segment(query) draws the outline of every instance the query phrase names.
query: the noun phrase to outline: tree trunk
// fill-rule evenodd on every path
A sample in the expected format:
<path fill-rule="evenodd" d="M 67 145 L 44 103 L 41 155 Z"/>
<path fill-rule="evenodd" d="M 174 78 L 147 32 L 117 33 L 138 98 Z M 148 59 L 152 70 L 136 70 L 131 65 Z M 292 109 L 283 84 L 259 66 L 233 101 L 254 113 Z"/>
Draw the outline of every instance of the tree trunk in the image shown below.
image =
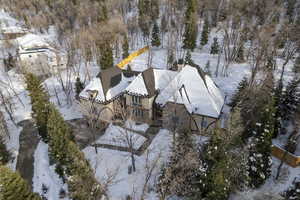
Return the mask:
<path fill-rule="evenodd" d="M 133 150 L 131 147 L 131 156 L 132 166 L 133 172 L 136 172 L 135 159 Z"/>

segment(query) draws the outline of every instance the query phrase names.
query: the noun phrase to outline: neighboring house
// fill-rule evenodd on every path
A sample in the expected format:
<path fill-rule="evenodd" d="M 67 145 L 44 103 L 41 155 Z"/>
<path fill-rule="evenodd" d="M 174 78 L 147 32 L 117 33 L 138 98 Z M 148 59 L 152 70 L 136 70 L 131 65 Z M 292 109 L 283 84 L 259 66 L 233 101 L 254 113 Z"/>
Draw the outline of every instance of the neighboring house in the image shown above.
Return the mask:
<path fill-rule="evenodd" d="M 66 68 L 66 56 L 57 50 L 53 48 L 41 37 L 37 35 L 31 33 L 16 39 L 19 46 L 18 52 L 17 52 L 19 64 L 20 64 L 21 70 L 29 71 L 39 76 L 42 75 L 46 75 L 50 73 L 56 73 L 60 70 Z"/>
<path fill-rule="evenodd" d="M 2 27 L 0 30 L 0 39 L 3 40 L 12 40 L 25 35 L 27 32 L 27 30 L 17 26 L 11 26 L 7 27 Z"/>
<path fill-rule="evenodd" d="M 197 68 L 189 66 L 184 66 L 180 72 L 150 68 L 142 72 L 124 71 L 118 68 L 111 68 L 103 71 L 94 79 L 87 86 L 80 95 L 81 99 L 93 101 L 101 108 L 108 107 L 112 111 L 107 113 L 102 117 L 109 118 L 118 117 L 121 108 L 135 121 L 139 122 L 154 123 L 160 122 L 165 128 L 172 129 L 189 129 L 195 131 L 201 131 L 206 129 L 215 127 L 218 123 L 221 116 L 224 103 L 224 98 L 219 90 L 210 77 L 201 70 Z M 109 116 L 104 116 L 110 113 Z"/>

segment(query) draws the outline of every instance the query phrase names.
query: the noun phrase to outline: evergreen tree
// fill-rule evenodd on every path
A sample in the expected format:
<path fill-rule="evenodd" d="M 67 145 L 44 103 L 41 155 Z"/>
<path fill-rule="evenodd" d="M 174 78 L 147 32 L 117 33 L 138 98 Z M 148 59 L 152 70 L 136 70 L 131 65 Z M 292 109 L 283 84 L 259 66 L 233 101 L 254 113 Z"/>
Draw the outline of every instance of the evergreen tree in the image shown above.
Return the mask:
<path fill-rule="evenodd" d="M 186 65 L 195 66 L 195 64 L 192 59 L 191 52 L 189 51 L 188 50 L 185 58 L 185 63 Z"/>
<path fill-rule="evenodd" d="M 9 162 L 12 158 L 12 157 L 11 153 L 7 150 L 4 140 L 0 134 L 0 165 L 3 164 L 5 164 Z"/>
<path fill-rule="evenodd" d="M 295 6 L 297 1 L 295 0 L 287 0 L 286 3 L 287 7 L 286 12 L 287 18 L 288 16 L 289 23 L 292 23 L 294 19 L 295 15 Z"/>
<path fill-rule="evenodd" d="M 241 63 L 245 62 L 244 55 L 244 45 L 241 45 L 238 51 L 238 53 L 235 61 L 239 63 Z"/>
<path fill-rule="evenodd" d="M 50 108 L 49 118 L 47 126 L 47 128 L 49 136 L 49 152 L 50 158 L 51 160 L 56 162 L 57 166 L 56 170 L 58 174 L 62 177 L 66 176 L 65 175 L 65 171 L 61 168 L 67 165 L 68 163 L 67 156 L 66 145 L 71 138 L 70 130 L 68 126 L 65 124 L 64 120 L 59 112 L 54 106 L 55 105 L 51 105 Z"/>
<path fill-rule="evenodd" d="M 274 117 L 275 121 L 274 129 L 273 138 L 276 138 L 280 132 L 280 131 L 282 127 L 282 107 L 281 109 L 282 101 L 282 85 L 280 82 L 275 89 L 274 87 L 274 106 L 276 110 L 275 115 Z"/>
<path fill-rule="evenodd" d="M 152 32 L 152 36 L 151 45 L 154 46 L 159 47 L 161 44 L 159 34 L 159 28 L 156 22 L 155 22 L 153 26 Z"/>
<path fill-rule="evenodd" d="M 91 199 L 100 199 L 103 193 L 101 185 L 97 181 L 94 176 L 94 173 L 84 155 L 73 141 L 73 138 L 70 129 L 57 109 L 52 105 L 50 107 L 50 112 L 48 124 L 49 142 L 49 151 L 50 157 L 56 164 L 56 170 L 58 174 L 64 178 L 67 182 L 70 195 L 72 199 L 82 200 Z"/>
<path fill-rule="evenodd" d="M 123 53 L 122 54 L 122 58 L 125 59 L 129 56 L 129 49 L 128 38 L 126 34 L 125 33 L 123 40 L 122 47 Z"/>
<path fill-rule="evenodd" d="M 208 42 L 209 32 L 209 24 L 207 19 L 205 19 L 203 29 L 201 36 L 201 46 L 205 46 Z"/>
<path fill-rule="evenodd" d="M 199 193 L 199 182 L 195 181 L 201 172 L 200 173 L 199 158 L 198 152 L 189 132 L 184 132 L 186 133 L 181 133 L 176 136 L 177 137 L 175 145 L 172 148 L 172 153 L 168 163 L 165 168 L 163 168 L 161 176 L 159 177 L 158 190 L 161 196 L 172 195 L 176 195 L 182 197 L 187 197 L 192 198 Z"/>
<path fill-rule="evenodd" d="M 211 72 L 210 65 L 210 61 L 208 60 L 205 66 L 205 71 L 210 77 L 212 73 Z"/>
<path fill-rule="evenodd" d="M 105 42 L 105 43 L 99 46 L 99 50 L 100 54 L 99 63 L 98 63 L 101 67 L 102 70 L 107 69 L 113 67 L 114 63 L 113 62 L 113 51 L 111 46 L 109 42 Z"/>
<path fill-rule="evenodd" d="M 197 9 L 196 1 L 194 0 L 187 0 L 187 9 L 185 13 L 185 31 L 183 36 L 184 38 L 183 43 L 183 47 L 184 49 L 188 49 L 192 51 L 196 48 L 198 31 L 197 20 L 197 16 L 196 7 Z"/>
<path fill-rule="evenodd" d="M 250 153 L 248 163 L 248 171 L 250 179 L 248 184 L 252 187 L 256 188 L 262 185 L 271 174 L 271 168 L 272 162 L 271 151 L 273 132 L 274 134 L 275 121 L 274 117 L 276 110 L 274 106 L 274 97 L 271 97 L 271 99 L 260 107 L 261 108 L 254 111 L 257 112 L 258 119 L 255 124 L 255 125 L 251 131 L 253 136 L 250 140 Z"/>
<path fill-rule="evenodd" d="M 300 90 L 299 83 L 300 85 L 300 80 L 298 77 L 294 77 L 292 81 L 287 85 L 286 89 L 283 93 L 280 107 L 281 111 L 281 116 L 283 120 L 290 120 L 293 116 L 297 109 L 300 104 Z"/>
<path fill-rule="evenodd" d="M 138 19 L 138 23 L 141 30 L 143 34 L 144 38 L 149 38 L 150 33 L 151 19 L 151 13 L 155 14 L 151 10 L 151 4 L 150 0 L 139 0 L 138 3 L 139 14 Z"/>
<path fill-rule="evenodd" d="M 0 199 L 3 200 L 41 200 L 41 198 L 36 194 L 31 191 L 29 186 L 25 180 L 23 180 L 19 174 L 14 172 L 8 168 L 4 166 L 0 166 Z"/>
<path fill-rule="evenodd" d="M 79 94 L 83 91 L 84 87 L 84 85 L 81 81 L 79 76 L 78 78 L 77 76 L 75 84 L 76 94 L 76 99 L 79 99 Z"/>
<path fill-rule="evenodd" d="M 298 73 L 300 73 L 300 54 L 296 57 L 295 62 L 293 68 L 293 72 L 297 74 Z"/>
<path fill-rule="evenodd" d="M 97 21 L 99 22 L 103 22 L 107 21 L 108 17 L 108 13 L 107 8 L 105 2 L 102 2 L 100 6 L 100 10 L 97 16 Z"/>
<path fill-rule="evenodd" d="M 28 74 L 25 76 L 26 80 L 27 88 L 26 88 L 29 93 L 30 98 L 31 96 L 32 112 L 32 116 L 35 121 L 40 135 L 45 142 L 47 142 L 47 127 L 48 115 L 49 97 L 42 85 L 42 83 L 35 75 L 31 74 Z"/>
<path fill-rule="evenodd" d="M 218 39 L 216 37 L 212 40 L 214 40 L 212 45 L 211 48 L 210 54 L 218 54 L 219 52 L 219 48 Z"/>
<path fill-rule="evenodd" d="M 242 100 L 246 91 L 245 90 L 248 86 L 249 85 L 248 80 L 245 76 L 239 84 L 235 93 L 232 98 L 230 103 L 229 104 L 230 108 L 231 106 L 233 110 Z"/>
<path fill-rule="evenodd" d="M 201 183 L 199 188 L 202 193 L 200 197 L 198 195 L 198 199 L 208 199 L 221 200 L 228 199 L 231 192 L 241 188 L 246 185 L 248 180 L 247 171 L 247 161 L 248 153 L 243 146 L 241 139 L 241 135 L 243 131 L 240 114 L 240 110 L 236 109 L 234 113 L 232 113 L 232 117 L 230 121 L 230 127 L 227 131 L 219 129 L 215 129 L 212 134 L 212 136 L 208 144 L 204 145 L 202 160 L 202 168 L 200 177 L 199 182 Z M 239 162 L 234 161 L 239 159 Z"/>

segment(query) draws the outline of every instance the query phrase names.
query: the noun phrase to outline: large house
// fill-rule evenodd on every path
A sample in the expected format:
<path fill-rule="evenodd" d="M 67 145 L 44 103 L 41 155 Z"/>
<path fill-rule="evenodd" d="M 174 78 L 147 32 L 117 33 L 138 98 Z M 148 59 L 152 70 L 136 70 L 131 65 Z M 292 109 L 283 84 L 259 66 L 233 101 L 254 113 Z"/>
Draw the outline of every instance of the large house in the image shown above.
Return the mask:
<path fill-rule="evenodd" d="M 219 124 L 224 103 L 224 98 L 218 88 L 209 76 L 204 73 L 201 69 L 186 65 L 179 72 L 175 71 L 151 68 L 141 72 L 129 71 L 125 71 L 118 68 L 111 68 L 100 72 L 98 76 L 92 80 L 80 94 L 80 99 L 85 100 L 92 101 L 101 108 L 108 108 L 109 112 L 105 112 L 103 118 L 114 118 L 119 116 L 125 110 L 129 117 L 133 120 L 138 122 L 155 123 L 161 123 L 165 128 L 172 129 L 189 129 L 195 131 L 201 131 L 214 127 Z"/>
<path fill-rule="evenodd" d="M 44 40 L 40 36 L 32 34 L 28 34 L 24 36 L 17 39 L 19 47 L 17 54 L 18 54 L 18 59 L 20 66 L 22 70 L 29 71 L 39 76 L 42 75 L 46 75 L 51 73 L 55 73 L 62 69 L 66 69 L 66 57 L 60 52 L 52 47 Z"/>

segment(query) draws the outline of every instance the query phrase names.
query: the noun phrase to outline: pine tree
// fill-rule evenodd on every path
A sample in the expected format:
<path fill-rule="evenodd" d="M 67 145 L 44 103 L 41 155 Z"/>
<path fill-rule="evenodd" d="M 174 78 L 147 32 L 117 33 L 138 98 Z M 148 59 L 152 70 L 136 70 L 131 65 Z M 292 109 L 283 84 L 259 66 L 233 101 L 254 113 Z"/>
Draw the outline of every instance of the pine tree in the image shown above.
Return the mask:
<path fill-rule="evenodd" d="M 282 86 L 280 82 L 274 89 L 274 106 L 276 110 L 274 118 L 275 120 L 274 129 L 273 138 L 276 138 L 280 132 L 280 131 L 282 127 L 282 107 L 281 109 L 282 101 Z"/>
<path fill-rule="evenodd" d="M 151 45 L 154 46 L 159 47 L 161 44 L 159 34 L 159 28 L 156 22 L 155 22 L 153 26 L 152 32 L 152 36 Z"/>
<path fill-rule="evenodd" d="M 203 29 L 201 36 L 201 46 L 205 46 L 208 42 L 209 32 L 209 24 L 207 19 L 205 19 Z"/>
<path fill-rule="evenodd" d="M 244 148 L 241 139 L 241 135 L 243 131 L 240 114 L 240 110 L 236 109 L 232 114 L 230 122 L 230 126 L 227 130 L 215 129 L 212 133 L 209 143 L 206 144 L 202 152 L 202 168 L 199 182 L 201 183 L 199 188 L 202 193 L 198 199 L 208 199 L 221 200 L 228 199 L 230 193 L 238 188 L 240 189 L 247 184 L 248 177 L 247 174 L 247 162 L 248 152 Z M 239 160 L 239 162 L 233 161 L 235 160 Z"/>
<path fill-rule="evenodd" d="M 192 59 L 191 52 L 189 51 L 188 50 L 185 58 L 185 64 L 187 65 L 194 66 L 195 64 Z"/>
<path fill-rule="evenodd" d="M 76 94 L 76 99 L 79 99 L 79 94 L 83 91 L 84 87 L 84 85 L 81 81 L 79 76 L 78 78 L 77 76 L 75 84 Z"/>
<path fill-rule="evenodd" d="M 286 3 L 287 7 L 286 12 L 287 18 L 288 16 L 289 23 L 292 23 L 294 19 L 295 13 L 295 6 L 297 1 L 295 0 L 288 0 L 286 1 L 287 5 Z"/>
<path fill-rule="evenodd" d="M 98 64 L 100 65 L 102 70 L 107 69 L 113 67 L 114 63 L 113 62 L 113 51 L 111 46 L 109 42 L 105 42 L 105 43 L 100 45 L 99 48 L 100 56 Z"/>
<path fill-rule="evenodd" d="M 230 104 L 229 102 L 229 106 L 233 109 L 240 103 L 244 96 L 245 92 L 245 90 L 248 86 L 249 85 L 248 80 L 246 77 L 244 77 L 239 84 L 235 93 L 232 98 Z"/>
<path fill-rule="evenodd" d="M 47 129 L 48 113 L 48 109 L 49 97 L 42 85 L 42 83 L 35 75 L 31 74 L 28 74 L 25 76 L 26 80 L 27 88 L 26 88 L 29 93 L 30 98 L 31 96 L 32 112 L 32 116 L 35 121 L 40 135 L 45 142 L 47 142 Z"/>
<path fill-rule="evenodd" d="M 122 58 L 125 59 L 129 56 L 129 49 L 128 38 L 126 34 L 125 33 L 123 40 L 122 47 L 123 53 L 122 54 Z"/>
<path fill-rule="evenodd" d="M 8 168 L 4 166 L 0 166 L 0 199 L 7 200 L 41 200 L 41 198 L 36 194 L 32 192 L 31 191 L 29 185 L 23 180 L 19 174 L 14 172 Z"/>
<path fill-rule="evenodd" d="M 205 71 L 210 77 L 212 73 L 211 72 L 210 65 L 210 61 L 208 60 L 205 66 Z"/>
<path fill-rule="evenodd" d="M 57 171 L 61 177 L 65 177 L 64 171 L 60 168 L 68 164 L 67 157 L 66 145 L 71 138 L 70 130 L 68 126 L 65 124 L 64 120 L 61 115 L 57 110 L 54 105 L 51 105 L 50 108 L 49 118 L 47 126 L 47 129 L 49 137 L 49 149 L 50 159 L 57 162 Z"/>
<path fill-rule="evenodd" d="M 187 9 L 185 13 L 185 31 L 183 36 L 184 38 L 183 43 L 183 47 L 184 49 L 188 49 L 192 51 L 196 48 L 198 31 L 197 20 L 197 14 L 196 10 L 197 4 L 195 0 L 188 0 L 187 3 Z"/>
<path fill-rule="evenodd" d="M 239 63 L 241 63 L 245 62 L 244 55 L 244 45 L 241 45 L 238 51 L 238 53 L 235 61 Z"/>
<path fill-rule="evenodd" d="M 298 77 L 294 77 L 292 81 L 287 85 L 286 89 L 283 93 L 280 107 L 281 111 L 281 116 L 283 120 L 287 120 L 291 119 L 298 108 L 298 107 L 300 104 L 300 80 Z"/>
<path fill-rule="evenodd" d="M 262 185 L 271 174 L 271 168 L 272 162 L 271 151 L 273 132 L 274 134 L 275 121 L 274 116 L 276 111 L 274 105 L 274 98 L 272 98 L 258 109 L 256 111 L 259 119 L 256 121 L 255 125 L 252 130 L 253 136 L 250 140 L 250 150 L 249 148 L 250 153 L 248 162 L 249 184 L 252 187 L 256 188 Z"/>
<path fill-rule="evenodd" d="M 150 33 L 151 19 L 151 13 L 155 14 L 151 10 L 151 4 L 150 0 L 139 0 L 138 3 L 139 14 L 138 19 L 138 23 L 141 30 L 143 34 L 144 38 L 149 38 Z"/>
<path fill-rule="evenodd" d="M 0 134 L 0 165 L 5 164 L 7 164 L 12 158 L 12 157 L 11 153 L 7 150 L 4 140 Z"/>
<path fill-rule="evenodd" d="M 187 132 L 183 132 L 176 136 L 177 137 L 175 145 L 172 148 L 172 153 L 170 157 L 169 161 L 165 167 L 163 168 L 161 176 L 159 177 L 158 190 L 161 196 L 172 195 L 182 196 L 189 197 L 193 197 L 199 193 L 199 182 L 195 181 L 197 176 L 200 174 L 199 157 L 197 149 L 196 149 L 191 136 L 191 133 Z"/>
<path fill-rule="evenodd" d="M 70 129 L 57 109 L 52 104 L 50 107 L 50 112 L 48 124 L 49 142 L 49 151 L 50 157 L 56 164 L 56 169 L 57 173 L 67 181 L 69 192 L 72 199 L 82 200 L 91 199 L 100 199 L 103 193 L 101 185 L 97 181 L 94 176 L 94 173 L 84 155 L 73 141 L 73 138 Z"/>
<path fill-rule="evenodd" d="M 103 3 L 102 1 L 102 5 L 101 3 L 99 13 L 97 16 L 97 21 L 99 22 L 103 22 L 107 21 L 108 17 L 108 13 L 107 8 L 104 1 Z"/>
<path fill-rule="evenodd" d="M 219 48 L 218 39 L 216 37 L 212 40 L 214 40 L 212 45 L 211 48 L 210 54 L 218 54 L 219 52 Z"/>

